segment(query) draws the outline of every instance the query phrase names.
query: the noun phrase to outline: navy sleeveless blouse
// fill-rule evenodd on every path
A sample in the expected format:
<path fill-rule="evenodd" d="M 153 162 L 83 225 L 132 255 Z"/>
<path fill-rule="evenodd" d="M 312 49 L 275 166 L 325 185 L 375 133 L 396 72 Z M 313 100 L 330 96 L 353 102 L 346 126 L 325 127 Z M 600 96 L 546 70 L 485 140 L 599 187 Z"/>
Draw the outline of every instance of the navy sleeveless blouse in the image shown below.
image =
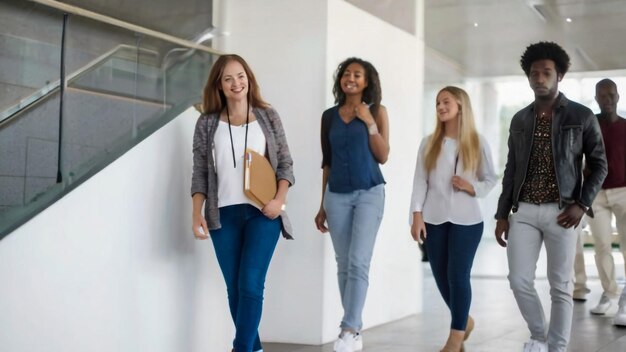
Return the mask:
<path fill-rule="evenodd" d="M 330 166 L 328 184 L 330 192 L 344 193 L 371 188 L 385 182 L 381 170 L 370 149 L 368 129 L 364 122 L 357 118 L 346 124 L 339 115 L 339 107 L 335 106 L 325 111 L 322 117 L 322 129 L 321 133 L 323 157 L 322 167 Z"/>

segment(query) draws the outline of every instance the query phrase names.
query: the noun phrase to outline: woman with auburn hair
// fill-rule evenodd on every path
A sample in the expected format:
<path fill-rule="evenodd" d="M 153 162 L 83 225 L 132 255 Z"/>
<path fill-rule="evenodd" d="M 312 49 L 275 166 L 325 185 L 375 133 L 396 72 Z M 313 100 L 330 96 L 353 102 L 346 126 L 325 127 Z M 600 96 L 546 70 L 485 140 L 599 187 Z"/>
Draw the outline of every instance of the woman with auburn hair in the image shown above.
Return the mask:
<path fill-rule="evenodd" d="M 210 235 L 219 265 L 226 283 L 230 311 L 236 330 L 233 346 L 233 352 L 255 352 L 262 351 L 258 330 L 261 317 L 265 278 L 281 231 L 284 237 L 291 239 L 291 226 L 284 209 L 288 189 L 294 182 L 292 161 L 281 121 L 277 112 L 261 98 L 258 85 L 252 71 L 245 61 L 238 55 L 224 55 L 219 58 L 212 67 L 204 90 L 203 113 L 197 121 L 193 142 L 193 170 L 191 191 L 193 208 L 192 219 L 192 230 L 196 239 L 205 240 Z M 246 197 L 243 189 L 244 151 L 247 147 L 267 157 L 276 174 L 277 190 L 275 197 L 262 207 Z"/>
<path fill-rule="evenodd" d="M 337 264 L 337 272 L 341 301 L 344 312 L 340 326 L 341 332 L 334 345 L 334 352 L 349 352 L 361 350 L 364 345 L 360 333 L 362 326 L 362 313 L 368 286 L 369 267 L 378 230 L 384 211 L 384 179 L 379 166 L 387 161 L 389 150 L 389 124 L 386 108 L 380 104 L 382 98 L 378 73 L 372 64 L 359 58 L 349 58 L 338 65 L 333 90 L 336 105 L 323 112 L 321 124 L 322 170 L 322 200 L 315 221 L 317 229 L 323 233 L 330 231 Z"/>
<path fill-rule="evenodd" d="M 447 342 L 441 352 L 457 352 L 463 350 L 463 343 L 469 336 L 474 326 L 474 321 L 469 315 L 471 296 L 470 275 L 474 257 L 483 232 L 483 222 L 477 198 L 486 196 L 496 183 L 497 179 L 495 174 L 490 150 L 486 139 L 477 133 L 469 97 L 465 91 L 456 87 L 448 86 L 439 91 L 436 98 L 436 108 L 437 120 L 434 133 L 424 138 L 420 144 L 414 177 L 410 211 L 411 233 L 414 240 L 425 244 L 433 274 L 438 288 L 451 313 L 451 328 Z"/>

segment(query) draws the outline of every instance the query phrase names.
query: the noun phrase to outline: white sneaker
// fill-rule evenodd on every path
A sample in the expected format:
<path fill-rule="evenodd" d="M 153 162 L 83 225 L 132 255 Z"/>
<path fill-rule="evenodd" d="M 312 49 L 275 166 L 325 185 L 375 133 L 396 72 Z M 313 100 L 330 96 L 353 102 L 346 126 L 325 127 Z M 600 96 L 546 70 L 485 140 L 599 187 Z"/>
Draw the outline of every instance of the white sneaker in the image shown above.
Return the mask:
<path fill-rule="evenodd" d="M 355 351 L 361 351 L 363 348 L 363 342 L 362 335 L 359 333 L 357 333 L 355 337 L 353 349 Z"/>
<path fill-rule="evenodd" d="M 546 343 L 532 339 L 530 341 L 525 343 L 523 348 L 523 352 L 548 352 L 548 347 Z"/>
<path fill-rule="evenodd" d="M 596 307 L 592 308 L 590 311 L 591 314 L 599 315 L 603 315 L 614 305 L 615 301 L 615 300 L 610 298 L 604 294 L 602 294 L 602 295 L 599 302 Z"/>
<path fill-rule="evenodd" d="M 626 327 L 626 304 L 624 305 L 619 307 L 618 311 L 614 318 L 613 324 L 617 326 L 621 326 Z"/>
<path fill-rule="evenodd" d="M 352 352 L 362 350 L 363 344 L 360 334 L 355 334 L 349 331 L 344 331 L 334 343 L 333 352 Z"/>

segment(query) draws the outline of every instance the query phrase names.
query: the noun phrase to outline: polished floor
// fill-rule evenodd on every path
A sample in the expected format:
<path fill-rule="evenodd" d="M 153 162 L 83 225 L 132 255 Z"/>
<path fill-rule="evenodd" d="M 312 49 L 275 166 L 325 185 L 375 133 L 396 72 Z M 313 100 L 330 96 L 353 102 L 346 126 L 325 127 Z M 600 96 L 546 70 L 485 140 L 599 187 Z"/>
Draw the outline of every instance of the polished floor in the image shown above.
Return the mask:
<path fill-rule="evenodd" d="M 472 276 L 473 298 L 471 313 L 476 321 L 476 328 L 465 345 L 466 352 L 495 352 L 522 351 L 522 345 L 529 337 L 528 331 L 518 309 L 508 285 L 505 251 L 490 239 L 483 239 L 478 251 Z M 449 316 L 448 311 L 438 293 L 428 264 L 424 262 L 424 309 L 422 313 L 398 321 L 368 329 L 363 331 L 364 345 L 363 352 L 399 352 L 438 351 L 445 341 L 449 325 Z M 575 352 L 626 352 L 626 328 L 619 328 L 612 325 L 611 311 L 608 316 L 594 316 L 588 312 L 597 302 L 601 293 L 601 288 L 594 262 L 592 249 L 585 249 L 585 256 L 589 287 L 591 291 L 586 302 L 575 303 L 570 347 L 568 351 Z M 264 343 L 264 352 L 333 352 L 332 344 L 316 346 Z M 549 287 L 545 275 L 545 253 L 542 253 L 538 265 L 536 287 L 540 293 L 545 310 L 549 305 Z M 618 252 L 614 251 L 617 273 L 620 283 L 624 284 L 624 262 Z"/>

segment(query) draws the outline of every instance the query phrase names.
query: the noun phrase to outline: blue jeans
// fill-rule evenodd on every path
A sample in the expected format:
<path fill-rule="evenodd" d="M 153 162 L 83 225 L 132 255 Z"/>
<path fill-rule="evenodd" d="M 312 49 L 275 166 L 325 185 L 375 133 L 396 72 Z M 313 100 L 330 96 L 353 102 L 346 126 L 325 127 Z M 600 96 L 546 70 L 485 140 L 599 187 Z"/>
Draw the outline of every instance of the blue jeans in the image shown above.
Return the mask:
<path fill-rule="evenodd" d="M 236 328 L 236 333 L 233 345 L 236 352 L 250 352 L 262 349 L 258 333 L 258 328 L 261 318 L 265 277 L 279 237 L 281 224 L 280 219 L 271 220 L 263 215 L 257 208 L 247 204 L 239 204 L 219 208 L 221 228 L 210 232 L 217 259 L 226 282 L 230 312 Z"/>
<path fill-rule="evenodd" d="M 451 312 L 451 329 L 465 331 L 472 297 L 470 278 L 474 257 L 483 232 L 483 223 L 472 225 L 459 225 L 447 222 L 439 225 L 426 224 L 427 237 L 425 243 L 432 271 L 438 288 L 446 304 Z"/>
<path fill-rule="evenodd" d="M 358 331 L 362 328 L 362 313 L 368 286 L 369 268 L 377 233 L 382 219 L 384 208 L 384 183 L 366 190 L 359 190 L 348 193 L 333 193 L 326 189 L 323 206 L 326 212 L 328 225 L 335 253 L 338 269 L 338 280 L 340 293 L 344 314 L 340 328 Z"/>

